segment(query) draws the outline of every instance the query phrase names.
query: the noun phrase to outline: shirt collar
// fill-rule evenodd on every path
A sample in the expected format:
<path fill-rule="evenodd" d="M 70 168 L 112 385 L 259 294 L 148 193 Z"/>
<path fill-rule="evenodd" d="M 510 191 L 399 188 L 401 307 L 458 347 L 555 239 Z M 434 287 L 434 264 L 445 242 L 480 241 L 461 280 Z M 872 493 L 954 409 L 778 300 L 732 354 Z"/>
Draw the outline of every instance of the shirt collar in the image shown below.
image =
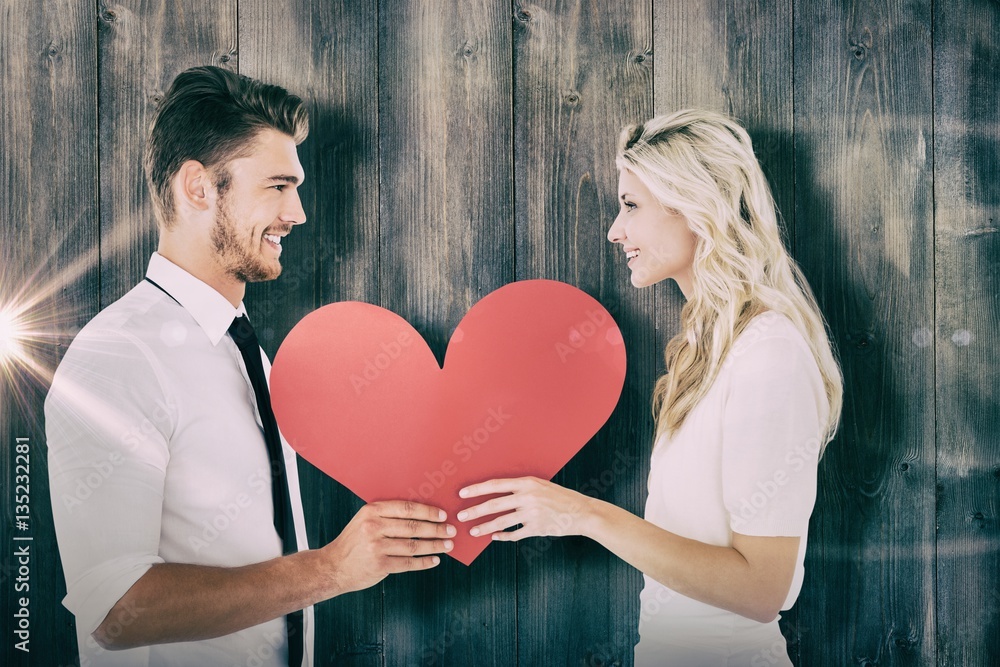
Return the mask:
<path fill-rule="evenodd" d="M 186 309 L 208 336 L 213 345 L 217 344 L 227 332 L 234 319 L 241 315 L 247 315 L 243 302 L 235 309 L 229 301 L 212 287 L 159 254 L 154 252 L 149 261 L 146 276 L 157 284 Z"/>

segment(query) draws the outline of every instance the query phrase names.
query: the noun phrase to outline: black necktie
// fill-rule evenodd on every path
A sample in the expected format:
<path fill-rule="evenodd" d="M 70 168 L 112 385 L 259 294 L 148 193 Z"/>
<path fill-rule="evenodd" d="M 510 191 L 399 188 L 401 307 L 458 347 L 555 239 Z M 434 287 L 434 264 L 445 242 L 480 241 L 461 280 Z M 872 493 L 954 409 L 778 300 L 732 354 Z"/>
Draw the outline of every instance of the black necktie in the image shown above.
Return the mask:
<path fill-rule="evenodd" d="M 274 526 L 283 543 L 283 553 L 287 555 L 298 551 L 291 508 L 291 502 L 279 431 L 271 405 L 268 387 L 266 382 L 258 339 L 246 316 L 239 316 L 233 322 L 228 331 L 240 350 L 255 396 L 270 460 L 274 514 Z M 286 615 L 289 649 L 289 666 L 298 667 L 302 664 L 303 650 L 303 611 L 299 610 Z"/>

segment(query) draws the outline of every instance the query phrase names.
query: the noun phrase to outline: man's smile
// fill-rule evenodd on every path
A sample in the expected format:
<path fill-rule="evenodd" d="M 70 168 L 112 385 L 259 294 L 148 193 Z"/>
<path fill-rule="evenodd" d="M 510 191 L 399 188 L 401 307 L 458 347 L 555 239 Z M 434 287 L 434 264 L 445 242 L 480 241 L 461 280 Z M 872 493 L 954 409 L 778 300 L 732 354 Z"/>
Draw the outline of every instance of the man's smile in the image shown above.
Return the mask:
<path fill-rule="evenodd" d="M 274 245 L 280 247 L 281 245 L 281 236 L 273 234 L 264 234 L 264 238 L 269 241 Z"/>

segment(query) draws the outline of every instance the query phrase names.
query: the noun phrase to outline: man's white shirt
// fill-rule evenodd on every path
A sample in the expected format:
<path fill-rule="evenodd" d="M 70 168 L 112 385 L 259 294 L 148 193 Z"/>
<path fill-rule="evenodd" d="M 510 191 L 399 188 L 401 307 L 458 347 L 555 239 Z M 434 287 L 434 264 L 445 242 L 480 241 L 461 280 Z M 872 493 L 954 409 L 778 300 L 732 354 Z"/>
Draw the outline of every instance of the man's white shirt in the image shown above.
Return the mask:
<path fill-rule="evenodd" d="M 153 564 L 164 562 L 233 567 L 266 561 L 281 555 L 281 542 L 273 523 L 270 465 L 253 391 L 239 350 L 227 332 L 234 318 L 245 313 L 244 307 L 234 308 L 220 293 L 158 254 L 151 256 L 146 276 L 163 290 L 145 280 L 98 315 L 79 332 L 57 370 L 45 406 L 51 498 L 57 538 L 67 585 L 66 607 L 75 614 L 82 665 L 242 665 L 249 667 L 288 664 L 284 617 L 216 639 L 159 645 L 115 652 L 103 651 L 90 636 L 115 604 Z M 295 453 L 282 439 L 298 548 L 307 548 Z M 305 664 L 313 665 L 313 608 L 306 608 L 304 618 Z M 128 610 L 115 623 L 127 624 L 137 611 Z M 261 351 L 266 374 L 271 364 Z"/>

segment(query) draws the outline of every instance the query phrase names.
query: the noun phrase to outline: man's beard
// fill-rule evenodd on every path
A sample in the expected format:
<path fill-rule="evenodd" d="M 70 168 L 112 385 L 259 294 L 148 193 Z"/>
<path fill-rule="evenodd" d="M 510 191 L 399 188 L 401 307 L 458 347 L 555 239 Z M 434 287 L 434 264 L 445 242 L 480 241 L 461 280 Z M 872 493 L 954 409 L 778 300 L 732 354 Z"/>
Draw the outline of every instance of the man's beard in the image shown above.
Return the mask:
<path fill-rule="evenodd" d="M 260 249 L 263 239 L 249 239 L 250 247 L 240 240 L 238 230 L 230 214 L 229 208 L 223 199 L 219 205 L 211 235 L 211 239 L 220 264 L 229 275 L 244 283 L 272 280 L 278 277 L 282 271 L 279 263 L 276 267 L 265 262 Z"/>

